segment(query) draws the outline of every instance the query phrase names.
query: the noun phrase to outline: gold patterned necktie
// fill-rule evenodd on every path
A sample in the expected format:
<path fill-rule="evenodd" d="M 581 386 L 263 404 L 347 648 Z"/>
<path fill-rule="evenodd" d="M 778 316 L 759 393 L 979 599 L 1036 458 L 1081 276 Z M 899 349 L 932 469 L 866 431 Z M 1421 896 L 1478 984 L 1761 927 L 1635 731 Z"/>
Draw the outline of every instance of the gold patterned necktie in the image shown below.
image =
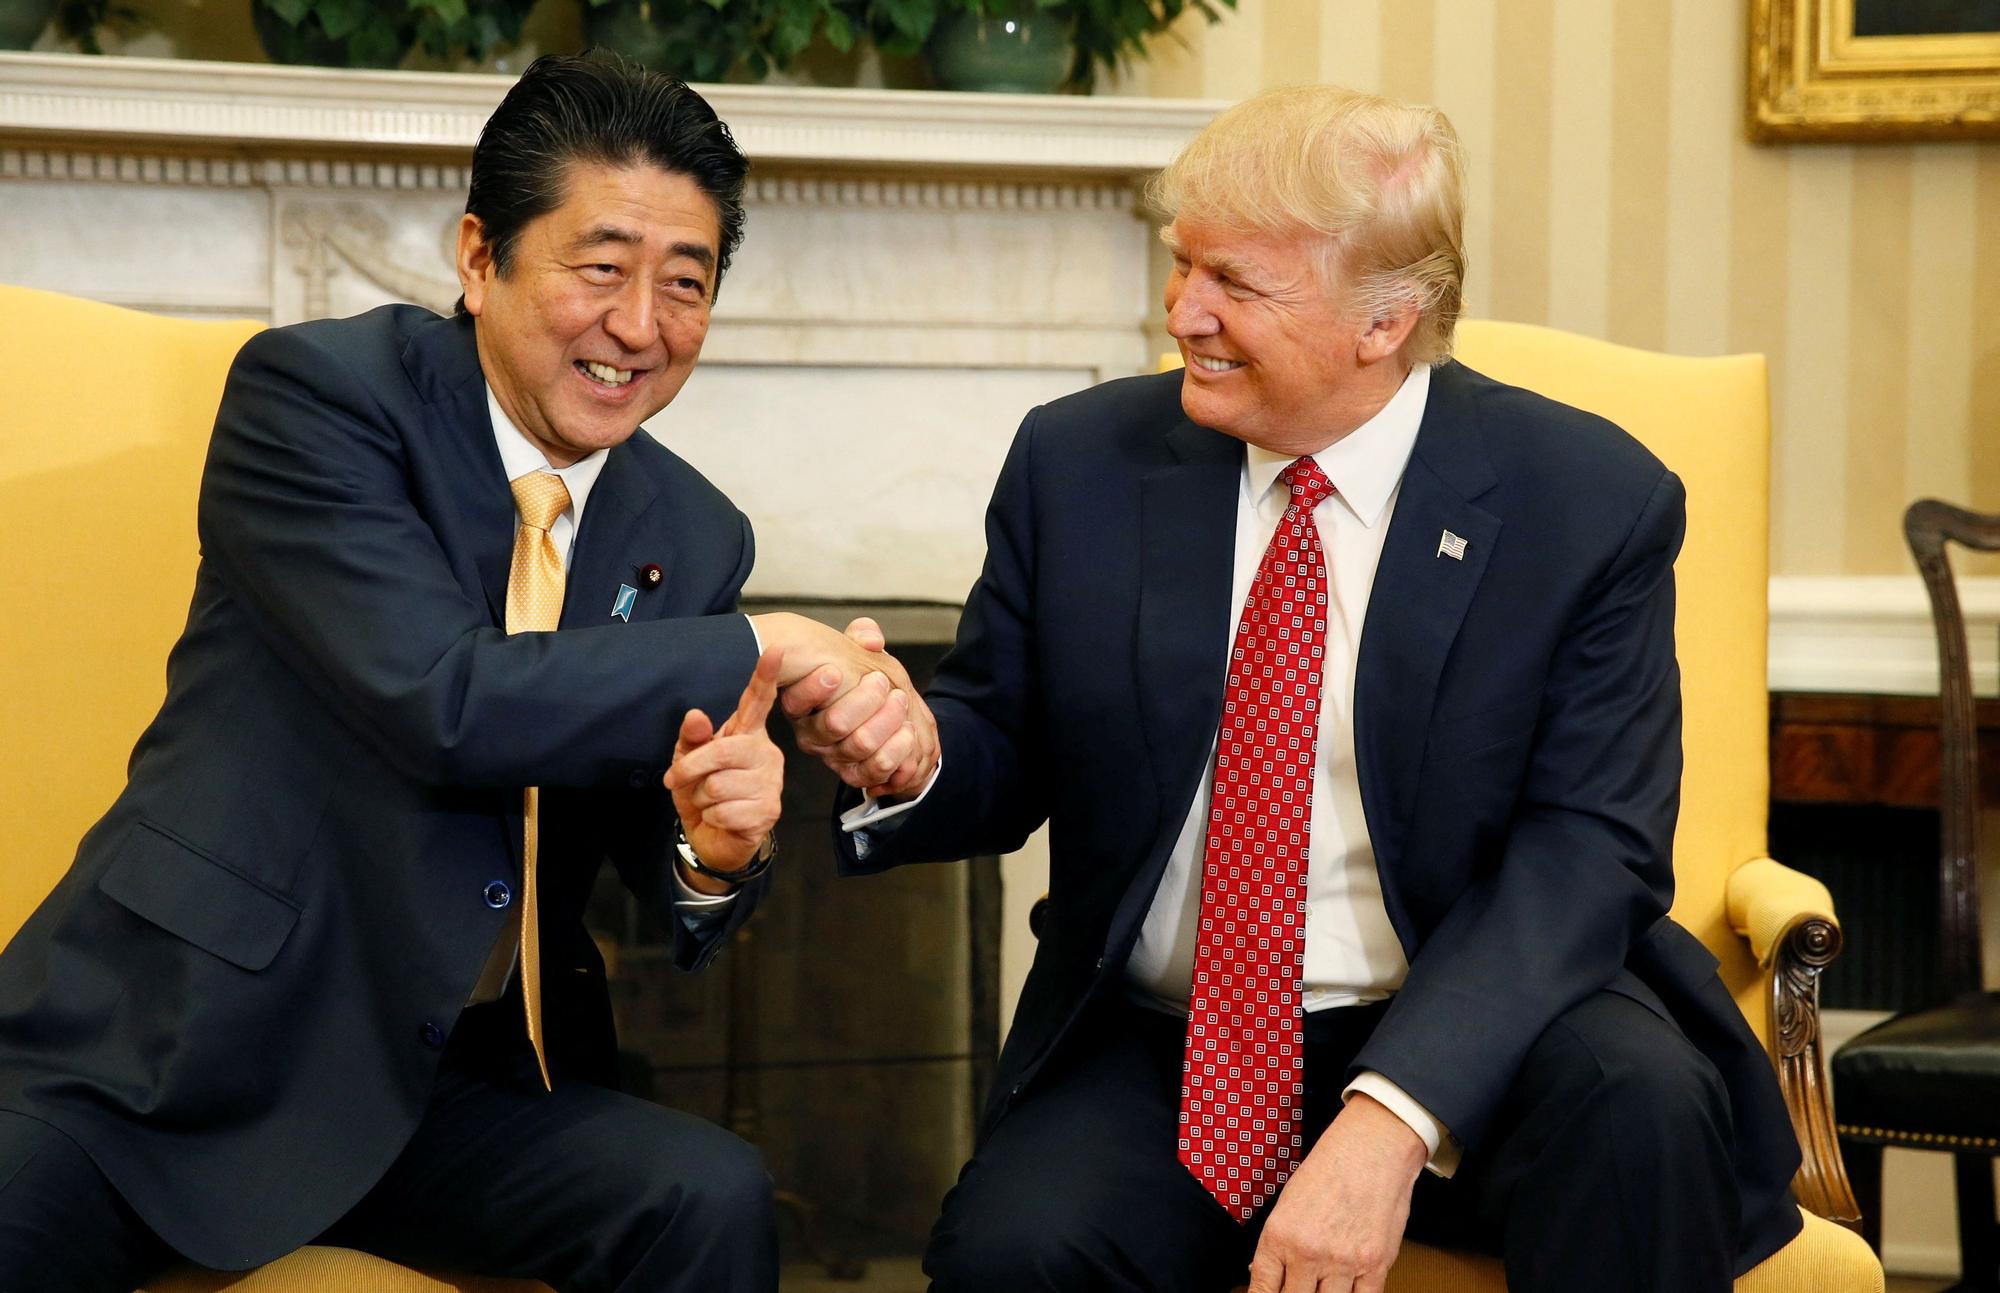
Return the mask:
<path fill-rule="evenodd" d="M 564 594 L 564 565 L 550 531 L 557 518 L 570 506 L 571 498 L 561 477 L 538 470 L 510 483 L 520 518 L 513 549 L 507 593 L 506 633 L 553 631 L 558 627 Z M 524 838 L 520 912 L 519 969 L 528 1038 L 534 1050 L 545 1086 L 552 1090 L 544 1048 L 540 1002 L 537 884 L 539 789 L 531 786 L 524 791 Z"/>

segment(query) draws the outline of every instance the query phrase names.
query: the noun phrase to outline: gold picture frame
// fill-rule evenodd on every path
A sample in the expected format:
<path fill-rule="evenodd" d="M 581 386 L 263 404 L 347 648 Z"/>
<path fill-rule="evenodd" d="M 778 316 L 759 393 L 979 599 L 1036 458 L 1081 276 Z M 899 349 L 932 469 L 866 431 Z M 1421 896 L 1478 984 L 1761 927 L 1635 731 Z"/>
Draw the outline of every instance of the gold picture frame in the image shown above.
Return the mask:
<path fill-rule="evenodd" d="M 1954 139 L 2000 136 L 2000 19 L 1993 30 L 1857 34 L 1857 0 L 1750 0 L 1748 125 L 1752 139 L 1823 141 Z M 1858 0 L 1878 13 L 1878 0 Z"/>

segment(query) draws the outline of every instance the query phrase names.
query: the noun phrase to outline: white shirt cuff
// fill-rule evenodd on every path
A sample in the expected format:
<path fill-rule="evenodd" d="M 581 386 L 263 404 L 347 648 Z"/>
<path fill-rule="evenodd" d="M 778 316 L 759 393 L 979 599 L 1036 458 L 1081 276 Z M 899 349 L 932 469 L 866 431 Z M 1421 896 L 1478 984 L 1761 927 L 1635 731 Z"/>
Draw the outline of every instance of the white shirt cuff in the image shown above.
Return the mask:
<path fill-rule="evenodd" d="M 942 768 L 941 755 L 922 791 L 912 798 L 889 804 L 872 793 L 865 791 L 863 801 L 841 814 L 839 819 L 842 830 L 851 833 L 875 826 L 919 805 L 935 785 Z"/>
<path fill-rule="evenodd" d="M 718 895 L 705 894 L 688 885 L 682 875 L 680 863 L 677 858 L 671 865 L 675 895 L 674 905 L 677 912 L 691 912 L 725 907 L 735 900 L 736 891 Z"/>
<path fill-rule="evenodd" d="M 1375 1071 L 1365 1071 L 1354 1078 L 1342 1092 L 1343 1104 L 1356 1093 L 1365 1094 L 1383 1104 L 1423 1140 L 1429 1155 L 1426 1168 L 1434 1174 L 1446 1178 L 1453 1176 L 1459 1167 L 1462 1149 L 1442 1123 L 1392 1081 Z"/>
<path fill-rule="evenodd" d="M 756 628 L 753 617 L 745 613 L 744 617 L 752 635 L 757 650 L 757 654 L 760 659 L 764 649 L 761 637 Z"/>

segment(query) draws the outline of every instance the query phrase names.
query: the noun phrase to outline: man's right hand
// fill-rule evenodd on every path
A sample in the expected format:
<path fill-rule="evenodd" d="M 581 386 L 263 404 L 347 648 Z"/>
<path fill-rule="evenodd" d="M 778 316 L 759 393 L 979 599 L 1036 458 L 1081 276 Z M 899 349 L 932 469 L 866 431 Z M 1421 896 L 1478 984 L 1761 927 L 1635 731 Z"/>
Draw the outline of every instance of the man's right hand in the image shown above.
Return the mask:
<path fill-rule="evenodd" d="M 866 644 L 814 619 L 791 612 L 772 612 L 749 616 L 763 650 L 779 647 L 784 650 L 783 668 L 777 681 L 781 692 L 809 678 L 816 678 L 815 694 L 824 694 L 823 704 L 845 696 L 871 674 L 885 674 L 890 687 L 912 690 L 909 675 L 900 663 L 882 649 L 878 631 L 874 644 Z"/>
<path fill-rule="evenodd" d="M 882 671 L 864 675 L 852 687 L 844 687 L 837 662 L 805 673 L 781 692 L 781 706 L 793 722 L 800 751 L 819 757 L 846 784 L 883 797 L 914 793 L 924 789 L 937 763 L 938 745 L 935 721 L 900 664 L 886 652 L 886 640 L 874 620 L 864 617 L 851 621 L 841 639 L 861 652 Z"/>

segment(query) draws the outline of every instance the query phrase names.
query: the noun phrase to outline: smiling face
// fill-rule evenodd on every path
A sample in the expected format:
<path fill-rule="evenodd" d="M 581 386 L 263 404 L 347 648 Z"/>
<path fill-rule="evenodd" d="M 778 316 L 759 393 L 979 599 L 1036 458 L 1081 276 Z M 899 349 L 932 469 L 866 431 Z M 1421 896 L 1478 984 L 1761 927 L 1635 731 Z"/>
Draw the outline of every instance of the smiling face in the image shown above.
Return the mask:
<path fill-rule="evenodd" d="M 1185 361 L 1182 407 L 1193 422 L 1274 451 L 1296 455 L 1317 452 L 1365 422 L 1393 396 L 1411 367 L 1400 350 L 1416 320 L 1414 308 L 1379 318 L 1357 317 L 1344 284 L 1323 282 L 1317 246 L 1308 236 L 1241 232 L 1181 215 L 1162 234 L 1174 259 L 1166 290 L 1167 326 Z"/>
<path fill-rule="evenodd" d="M 707 330 L 721 240 L 716 205 L 690 177 L 643 164 L 625 167 L 575 162 L 567 170 L 564 202 L 521 228 L 505 274 L 499 272 L 478 218 L 467 214 L 460 223 L 457 260 L 466 311 L 474 317 L 480 364 L 504 411 L 557 468 L 622 442 L 677 395 L 694 367 Z"/>

